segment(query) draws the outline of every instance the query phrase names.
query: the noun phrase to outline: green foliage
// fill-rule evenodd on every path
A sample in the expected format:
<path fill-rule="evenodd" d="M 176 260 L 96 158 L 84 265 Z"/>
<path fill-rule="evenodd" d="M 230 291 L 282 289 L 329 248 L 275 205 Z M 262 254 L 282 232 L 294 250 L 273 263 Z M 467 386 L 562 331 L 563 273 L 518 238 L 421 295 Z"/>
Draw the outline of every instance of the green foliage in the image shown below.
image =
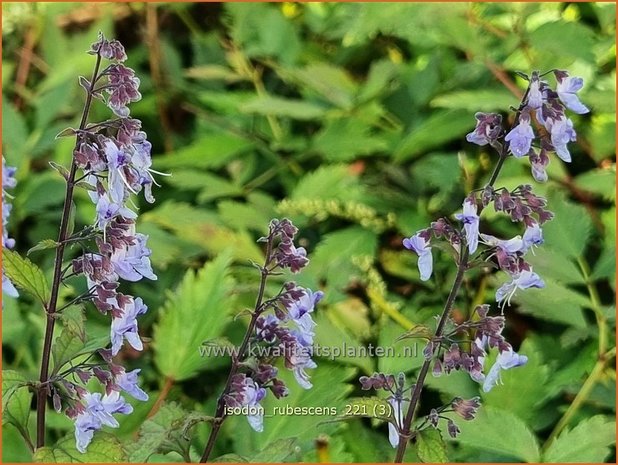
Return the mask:
<path fill-rule="evenodd" d="M 566 430 L 553 442 L 550 445 L 543 455 L 543 461 L 551 463 L 570 462 L 602 462 L 606 460 L 611 453 L 611 447 L 616 441 L 615 433 L 616 429 L 616 425 L 615 420 L 600 415 L 586 419 L 570 430 Z"/>
<path fill-rule="evenodd" d="M 113 434 L 102 432 L 98 432 L 88 447 L 86 454 L 79 452 L 75 447 L 75 439 L 72 434 L 61 439 L 53 446 L 38 448 L 34 454 L 34 461 L 40 463 L 95 463 L 99 462 L 114 463 L 126 462 L 127 458 L 126 454 L 121 444 Z"/>
<path fill-rule="evenodd" d="M 224 254 L 206 265 L 196 273 L 188 271 L 176 292 L 170 294 L 161 311 L 161 317 L 154 334 L 155 361 L 162 374 L 169 378 L 179 381 L 192 377 L 199 371 L 207 367 L 208 360 L 203 358 L 198 349 L 203 342 L 219 336 L 230 319 L 230 312 L 233 307 L 234 300 L 230 294 L 233 283 L 228 272 L 229 256 Z"/>
<path fill-rule="evenodd" d="M 26 291 L 36 297 L 44 306 L 48 303 L 50 295 L 50 289 L 46 278 L 41 269 L 34 264 L 28 259 L 22 257 L 16 252 L 3 248 L 3 271 L 16 286 Z"/>
<path fill-rule="evenodd" d="M 157 282 L 123 283 L 122 292 L 142 297 L 150 309 L 139 324 L 145 350 L 139 357 L 128 348 L 118 354 L 128 369 L 141 368 L 141 384 L 151 396 L 151 404 L 133 403 L 137 412 L 116 431 L 124 447 L 99 431 L 86 457 L 73 450 L 71 435 L 37 453 L 36 460 L 175 461 L 199 459 L 218 396 L 228 374 L 229 359 L 200 357 L 203 344 L 223 346 L 240 341 L 246 328 L 245 309 L 253 307 L 259 275 L 249 263 L 263 261 L 262 244 L 256 242 L 272 217 L 290 217 L 300 229 L 299 240 L 312 261 L 303 274 L 282 276 L 266 290 L 272 296 L 289 279 L 327 294 L 315 312 L 316 342 L 323 347 L 354 349 L 338 357 L 318 357 L 311 391 L 301 389 L 283 366 L 278 367 L 292 392 L 286 400 L 267 397 L 264 433 L 253 433 L 243 416 L 226 419 L 212 456 L 224 461 L 393 461 L 384 421 L 355 418 L 335 422 L 349 400 L 364 394 L 356 378 L 378 371 L 405 372 L 410 383 L 422 362 L 423 338 L 397 338 L 430 334 L 454 276 L 451 251 L 434 248 L 434 278 L 420 282 L 416 256 L 401 247 L 401 240 L 438 218 L 459 211 L 464 194 L 485 184 L 497 157 L 490 149 L 465 142 L 477 111 L 506 113 L 526 84 L 514 72 L 560 68 L 585 79 L 581 97 L 593 113 L 573 116 L 578 141 L 569 145 L 574 162 L 567 165 L 552 155 L 547 184 L 534 183 L 527 159 L 509 159 L 498 184 L 511 189 L 525 182 L 546 198 L 556 218 L 544 226 L 545 244 L 527 256 L 547 287 L 518 292 L 504 312 L 509 342 L 529 359 L 527 366 L 502 372 L 502 382 L 487 394 L 464 372 L 428 379 L 419 411 L 453 400 L 481 395 L 483 404 L 476 421 L 455 420 L 463 432 L 455 442 L 431 428 L 420 433 L 409 448 L 405 461 L 611 461 L 611 418 L 615 416 L 613 358 L 607 364 L 554 442 L 544 444 L 591 376 L 600 354 L 615 348 L 615 5 L 611 3 L 318 3 L 132 4 L 91 6 L 83 3 L 3 3 L 3 152 L 9 166 L 19 167 L 8 233 L 16 239 L 16 252 L 4 251 L 4 271 L 22 291 L 20 299 L 3 298 L 3 343 L 5 444 L 21 441 L 33 409 L 26 381 L 38 373 L 51 271 L 65 186 L 63 177 L 75 143 L 68 128 L 78 126 L 83 98 L 76 76 L 91 72 L 92 57 L 84 53 L 99 30 L 124 42 L 131 67 L 138 69 L 143 99 L 131 107 L 153 145 L 153 168 L 172 176 L 156 176 L 155 205 L 139 200 L 139 231 L 148 235 Z M 83 304 L 66 306 L 57 316 L 51 371 L 57 374 L 109 343 L 109 316 Z M 510 277 L 488 268 L 468 272 L 453 316 L 465 319 L 477 303 L 494 303 L 495 289 Z M 482 229 L 503 239 L 522 233 L 522 227 L 487 209 L 483 212 Z M 94 210 L 81 185 L 71 212 L 76 231 L 93 221 Z M 337 416 L 270 415 L 274 406 L 337 407 Z M 82 276 L 67 278 L 59 302 L 64 306 L 87 290 Z M 49 412 L 48 442 L 68 432 L 71 422 Z M 157 415 L 144 420 L 165 380 L 174 382 Z M 32 461 L 29 449 L 4 450 L 4 461 Z M 395 350 L 393 357 L 362 356 L 369 344 Z M 81 244 L 69 242 L 64 267 L 81 252 Z M 91 121 L 103 121 L 110 113 L 95 101 Z M 154 11 L 157 21 L 147 27 L 144 18 Z"/>

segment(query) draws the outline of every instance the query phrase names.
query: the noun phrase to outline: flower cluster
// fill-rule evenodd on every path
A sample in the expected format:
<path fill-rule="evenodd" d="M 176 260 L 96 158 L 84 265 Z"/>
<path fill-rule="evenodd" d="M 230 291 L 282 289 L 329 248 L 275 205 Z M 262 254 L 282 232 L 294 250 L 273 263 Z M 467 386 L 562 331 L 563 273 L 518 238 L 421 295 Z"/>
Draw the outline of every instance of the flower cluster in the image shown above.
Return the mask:
<path fill-rule="evenodd" d="M 2 248 L 13 248 L 16 241 L 8 236 L 8 221 L 12 206 L 7 200 L 10 196 L 5 189 L 14 188 L 16 184 L 15 174 L 16 168 L 6 166 L 4 156 L 2 159 Z M 4 294 L 13 297 L 18 297 L 18 292 L 9 278 L 2 274 L 2 290 Z"/>
<path fill-rule="evenodd" d="M 499 167 L 488 184 L 482 189 L 473 191 L 464 199 L 462 212 L 453 215 L 457 222 L 442 218 L 403 241 L 403 246 L 417 254 L 420 277 L 423 281 L 430 279 L 433 270 L 432 243 L 438 240 L 446 242 L 453 249 L 462 272 L 477 264 L 490 262 L 510 278 L 496 290 L 495 300 L 502 311 L 518 290 L 544 287 L 545 283 L 526 260 L 526 255 L 543 243 L 542 225 L 554 217 L 546 208 L 548 202 L 534 193 L 531 185 L 521 185 L 510 191 L 505 188 L 496 189 L 493 184 L 499 171 Z M 554 152 L 564 161 L 571 162 L 567 143 L 577 140 L 572 121 L 566 115 L 566 109 L 582 114 L 590 111 L 579 100 L 576 93 L 583 85 L 582 78 L 570 77 L 566 71 L 553 71 L 558 83 L 554 91 L 537 71 L 528 78 L 529 87 L 519 108 L 512 129 L 507 132 L 503 129 L 501 114 L 476 113 L 476 128 L 466 136 L 468 141 L 482 146 L 489 145 L 498 151 L 503 161 L 510 154 L 517 158 L 528 156 L 531 164 L 533 177 L 540 182 L 547 181 L 546 168 L 549 162 L 548 154 Z M 440 333 L 431 338 L 424 350 L 425 364 L 433 363 L 432 374 L 438 376 L 456 370 L 466 371 L 487 392 L 499 383 L 501 371 L 527 364 L 527 356 L 516 353 L 502 335 L 505 321 L 503 316 L 488 316 L 490 305 L 482 305 L 477 307 L 468 321 L 456 324 L 445 312 L 439 326 Z M 514 222 L 523 223 L 522 234 L 505 239 L 481 232 L 480 212 L 491 204 Z M 465 419 L 470 419 L 480 404 L 477 399 L 466 401 L 459 399 L 452 403 L 451 408 Z M 486 373 L 484 365 L 490 349 L 497 349 L 496 361 Z M 436 427 L 442 410 L 432 410 L 428 418 L 430 423 Z M 448 423 L 448 431 L 453 437 L 459 432 L 455 424 Z"/>
<path fill-rule="evenodd" d="M 277 378 L 278 370 L 273 365 L 275 358 L 282 359 L 285 367 L 292 371 L 297 382 L 303 389 L 310 389 L 312 385 L 308 373 L 304 370 L 316 368 L 316 364 L 312 359 L 313 345 L 316 325 L 311 316 L 317 303 L 322 299 L 324 294 L 320 291 L 314 292 L 299 286 L 292 282 L 286 282 L 277 296 L 266 301 L 255 311 L 255 329 L 249 340 L 251 348 L 248 355 L 252 362 L 244 364 L 249 367 L 249 373 L 238 373 L 234 375 L 230 391 L 225 395 L 226 407 L 248 407 L 252 409 L 248 416 L 248 421 L 255 431 L 263 431 L 263 419 L 259 404 L 269 391 L 277 398 L 285 397 L 289 392 L 284 382 Z M 270 244 L 278 243 L 271 251 L 265 266 L 261 268 L 263 273 L 270 274 L 275 270 L 288 268 L 294 273 L 301 271 L 309 262 L 304 248 L 295 246 L 293 241 L 298 229 L 288 220 L 271 220 L 269 236 L 260 239 Z"/>
<path fill-rule="evenodd" d="M 75 420 L 75 434 L 78 450 L 85 451 L 95 432 L 104 425 L 115 427 L 119 425 L 111 414 L 118 413 L 129 414 L 132 410 L 119 393 L 123 391 L 139 400 L 148 400 L 148 395 L 138 387 L 138 369 L 128 373 L 120 366 L 113 363 L 112 359 L 121 349 L 125 340 L 136 350 L 142 350 L 143 345 L 138 332 L 137 318 L 148 310 L 141 298 L 127 295 L 118 291 L 121 280 L 138 281 L 144 278 L 156 280 L 150 261 L 151 252 L 147 245 L 147 236 L 137 232 L 135 226 L 137 215 L 131 196 L 143 191 L 147 202 L 154 202 L 151 191 L 154 181 L 151 168 L 151 148 L 139 120 L 128 118 L 129 112 L 127 104 L 141 98 L 137 89 L 139 82 L 132 70 L 119 63 L 126 59 L 124 48 L 117 40 L 108 40 L 101 35 L 89 52 L 97 57 L 97 70 L 91 83 L 83 77 L 79 80 L 89 94 L 104 101 L 118 118 L 87 126 L 82 130 L 75 131 L 77 142 L 73 161 L 83 172 L 83 182 L 95 207 L 96 215 L 93 226 L 87 228 L 89 238 L 95 237 L 96 249 L 88 251 L 73 261 L 73 273 L 86 276 L 88 291 L 82 300 L 91 300 L 100 312 L 111 316 L 110 349 L 98 351 L 104 361 L 102 365 L 91 364 L 72 367 L 75 383 L 65 380 L 57 381 L 52 388 L 57 409 L 61 410 L 63 401 L 67 407 L 66 414 Z M 93 375 L 105 388 L 105 395 L 87 392 L 76 380 L 86 383 Z M 98 66 L 102 59 L 112 60 L 111 64 L 98 71 Z"/>
<path fill-rule="evenodd" d="M 542 80 L 539 72 L 533 72 L 529 79 L 529 90 L 524 104 L 519 110 L 518 124 L 505 135 L 504 142 L 508 144 L 508 149 L 512 155 L 518 158 L 528 156 L 533 177 L 539 182 L 545 182 L 547 178 L 546 169 L 550 161 L 549 155 L 552 151 L 565 162 L 571 162 L 571 156 L 568 147 L 568 143 L 576 141 L 576 133 L 573 127 L 573 122 L 566 115 L 566 109 L 578 114 L 588 113 L 589 109 L 579 100 L 577 93 L 583 86 L 583 78 L 569 76 L 568 72 L 561 70 L 553 70 L 557 85 L 553 90 L 546 81 Z M 502 135 L 501 116 L 496 114 L 476 113 L 477 127 L 467 137 L 467 141 L 481 145 L 491 144 L 495 146 Z M 537 136 L 533 128 L 535 121 L 540 128 Z M 538 146 L 534 148 L 534 142 L 538 138 Z"/>

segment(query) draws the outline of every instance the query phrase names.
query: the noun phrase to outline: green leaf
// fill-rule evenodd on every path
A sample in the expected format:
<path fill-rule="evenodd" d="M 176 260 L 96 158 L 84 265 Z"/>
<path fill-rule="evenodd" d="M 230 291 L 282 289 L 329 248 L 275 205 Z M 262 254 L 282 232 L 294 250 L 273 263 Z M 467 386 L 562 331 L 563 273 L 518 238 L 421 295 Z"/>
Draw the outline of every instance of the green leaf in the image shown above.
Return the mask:
<path fill-rule="evenodd" d="M 616 174 L 615 165 L 610 169 L 597 169 L 586 172 L 576 177 L 574 181 L 576 186 L 579 188 L 597 195 L 604 199 L 611 201 L 615 200 L 616 196 Z"/>
<path fill-rule="evenodd" d="M 474 128 L 474 120 L 468 111 L 448 110 L 443 111 L 436 111 L 432 115 L 415 127 L 410 128 L 409 134 L 403 138 L 396 148 L 394 154 L 394 159 L 399 162 L 407 160 L 421 154 L 426 151 L 438 147 L 456 138 L 461 136 Z"/>
<path fill-rule="evenodd" d="M 429 427 L 419 432 L 416 437 L 417 441 L 417 454 L 422 461 L 426 463 L 444 463 L 448 462 L 448 457 L 446 453 L 446 445 L 442 437 L 440 430 Z"/>
<path fill-rule="evenodd" d="M 353 200 L 357 199 L 361 191 L 357 175 L 346 165 L 339 164 L 335 165 L 328 165 L 322 166 L 316 170 L 303 176 L 289 197 L 294 200 L 315 199 L 333 200 L 331 199 L 349 200 Z"/>
<path fill-rule="evenodd" d="M 58 373 L 63 366 L 77 357 L 91 353 L 106 346 L 109 342 L 109 336 L 103 336 L 90 339 L 84 342 L 78 337 L 76 337 L 75 333 L 67 327 L 64 327 L 60 335 L 55 339 L 52 350 L 52 358 L 54 363 L 53 367 L 52 374 Z"/>
<path fill-rule="evenodd" d="M 553 193 L 548 196 L 548 202 L 549 208 L 554 212 L 555 218 L 543 226 L 544 238 L 546 243 L 551 244 L 551 246 L 557 253 L 564 254 L 573 258 L 578 258 L 584 251 L 591 233 L 592 233 L 592 221 L 587 211 L 583 206 L 569 202 L 562 193 Z"/>
<path fill-rule="evenodd" d="M 29 255 L 33 252 L 52 248 L 56 248 L 58 246 L 58 242 L 54 240 L 50 239 L 45 239 L 41 241 L 36 245 L 28 250 L 27 255 Z"/>
<path fill-rule="evenodd" d="M 71 434 L 59 440 L 54 446 L 38 448 L 34 455 L 34 461 L 41 463 L 95 463 L 99 462 L 112 463 L 126 462 L 127 458 L 124 450 L 118 439 L 112 434 L 104 432 L 96 432 L 93 439 L 85 453 L 79 452 L 75 446 L 75 436 Z"/>
<path fill-rule="evenodd" d="M 231 295 L 232 285 L 228 267 L 230 260 L 229 254 L 222 254 L 196 273 L 192 269 L 187 272 L 177 290 L 169 296 L 160 312 L 160 319 L 155 328 L 154 334 L 155 362 L 163 375 L 178 381 L 192 377 L 199 371 L 207 368 L 208 361 L 202 357 L 199 350 L 203 342 L 221 336 L 228 321 L 235 301 Z"/>
<path fill-rule="evenodd" d="M 207 421 L 213 417 L 207 417 L 198 412 L 188 413 L 176 403 L 167 403 L 162 406 L 157 413 L 143 423 L 139 430 L 137 440 L 132 440 L 126 445 L 129 462 L 146 462 L 152 454 L 158 453 L 165 454 L 171 452 L 177 452 L 184 457 L 188 456 L 190 440 L 186 432 L 199 421 Z"/>
<path fill-rule="evenodd" d="M 280 463 L 284 462 L 298 454 L 299 450 L 297 443 L 298 442 L 296 438 L 288 438 L 284 439 L 278 439 L 271 443 L 262 450 L 248 460 L 253 463 Z"/>
<path fill-rule="evenodd" d="M 2 423 L 12 423 L 22 431 L 27 431 L 28 427 L 28 421 L 32 396 L 26 385 L 27 381 L 20 373 L 12 370 L 2 370 Z"/>
<path fill-rule="evenodd" d="M 456 91 L 440 95 L 431 101 L 431 106 L 440 108 L 457 109 L 466 110 L 470 112 L 480 111 L 485 112 L 502 111 L 506 108 L 517 103 L 515 97 L 509 91 L 504 88 L 496 89 L 484 89 L 469 91 Z"/>
<path fill-rule="evenodd" d="M 535 44 L 542 44 L 540 50 L 543 54 L 548 56 L 571 57 L 570 63 L 577 57 L 590 63 L 595 63 L 594 47 L 595 41 L 593 32 L 581 23 L 562 21 L 545 22 L 529 34 L 530 43 Z"/>
<path fill-rule="evenodd" d="M 377 134 L 373 133 L 371 127 L 366 123 L 355 118 L 347 118 L 343 119 L 337 118 L 328 121 L 321 131 L 313 138 L 313 149 L 323 154 L 326 159 L 330 161 L 347 161 L 359 156 L 368 155 L 377 152 L 386 152 L 388 148 L 387 142 Z"/>
<path fill-rule="evenodd" d="M 3 248 L 3 272 L 16 286 L 37 297 L 44 306 L 48 303 L 50 296 L 50 292 L 48 283 L 42 271 L 28 259 L 22 257 L 16 252 Z"/>
<path fill-rule="evenodd" d="M 555 463 L 579 462 L 598 463 L 605 462 L 612 452 L 612 445 L 616 443 L 616 423 L 614 419 L 602 415 L 598 415 L 583 420 L 572 429 L 565 429 L 550 445 L 542 457 L 542 462 Z"/>
<path fill-rule="evenodd" d="M 323 106 L 305 101 L 301 100 L 295 100 L 269 96 L 258 97 L 248 102 L 240 107 L 241 111 L 248 113 L 253 113 L 268 116 L 288 117 L 293 119 L 302 120 L 316 120 L 324 117 L 326 110 Z"/>
<path fill-rule="evenodd" d="M 493 407 L 481 407 L 474 421 L 465 421 L 453 414 L 449 414 L 457 424 L 461 431 L 456 440 L 464 445 L 495 452 L 529 462 L 539 462 L 540 456 L 538 441 L 535 435 L 521 419 L 511 412 Z"/>
<path fill-rule="evenodd" d="M 85 325 L 85 316 L 83 307 L 76 305 L 71 305 L 57 314 L 63 323 L 65 329 L 70 333 L 78 337 L 82 342 L 86 342 Z"/>

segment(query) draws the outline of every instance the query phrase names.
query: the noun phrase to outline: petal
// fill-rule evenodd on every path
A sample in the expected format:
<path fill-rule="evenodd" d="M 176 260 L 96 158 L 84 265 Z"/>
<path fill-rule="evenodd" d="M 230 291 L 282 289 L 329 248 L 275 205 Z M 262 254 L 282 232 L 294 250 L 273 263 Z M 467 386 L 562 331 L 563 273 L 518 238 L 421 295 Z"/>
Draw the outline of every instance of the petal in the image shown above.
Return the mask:
<path fill-rule="evenodd" d="M 420 274 L 420 279 L 423 281 L 427 281 L 431 276 L 433 267 L 431 250 L 427 250 L 419 256 L 418 265 L 419 270 Z"/>

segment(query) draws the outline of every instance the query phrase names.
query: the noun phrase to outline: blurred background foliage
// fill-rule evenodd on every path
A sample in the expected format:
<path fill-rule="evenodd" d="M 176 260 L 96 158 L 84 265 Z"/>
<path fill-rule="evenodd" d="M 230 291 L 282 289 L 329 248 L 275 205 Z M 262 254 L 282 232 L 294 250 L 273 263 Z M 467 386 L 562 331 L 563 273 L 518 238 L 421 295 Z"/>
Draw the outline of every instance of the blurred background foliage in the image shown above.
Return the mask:
<path fill-rule="evenodd" d="M 153 146 L 154 168 L 174 175 L 161 179 L 154 206 L 141 203 L 139 230 L 149 235 L 158 282 L 131 284 L 130 293 L 142 296 L 150 309 L 139 325 L 147 346 L 143 353 L 121 352 L 125 365 L 142 368 L 142 381 L 151 398 L 121 420 L 122 460 L 183 461 L 179 452 L 171 452 L 167 430 L 192 410 L 212 414 L 230 361 L 199 357 L 201 342 L 223 336 L 239 342 L 246 323 L 242 310 L 252 305 L 258 277 L 248 260 L 259 261 L 263 251 L 256 242 L 272 217 L 288 216 L 296 223 L 312 261 L 298 282 L 327 292 L 317 312 L 317 341 L 323 345 L 358 347 L 371 344 L 403 348 L 394 339 L 415 323 L 433 324 L 456 270 L 449 256 L 437 254 L 434 279 L 420 282 L 414 256 L 401 248 L 401 240 L 438 217 L 458 211 L 465 193 L 484 184 L 497 155 L 465 142 L 464 135 L 474 127 L 474 111 L 504 111 L 517 104 L 526 84 L 513 72 L 564 68 L 586 80 L 580 96 L 593 113 L 573 118 L 578 135 L 570 166 L 552 159 L 549 183 L 533 187 L 548 198 L 557 218 L 545 229 L 546 244 L 531 260 L 548 287 L 520 293 L 506 313 L 508 338 L 531 359 L 527 366 L 503 374 L 504 385 L 482 395 L 484 408 L 476 421 L 459 423 L 463 433 L 454 441 L 444 438 L 446 456 L 411 447 L 408 460 L 491 461 L 601 461 L 614 459 L 615 378 L 615 3 L 346 3 L 233 3 L 171 4 L 3 3 L 2 145 L 8 164 L 19 168 L 10 231 L 23 255 L 41 240 L 56 237 L 65 182 L 47 163 L 70 164 L 73 140 L 53 137 L 67 126 L 75 126 L 84 98 L 76 76 L 89 73 L 93 63 L 86 51 L 99 30 L 122 41 L 141 80 L 142 100 L 132 106 L 132 115 L 142 120 Z M 253 433 L 243 417 L 226 421 L 215 450 L 259 461 L 392 461 L 385 426 L 366 420 L 330 423 L 320 416 L 278 416 L 266 419 L 264 434 Z M 291 381 L 291 395 L 279 405 L 344 407 L 346 397 L 360 394 L 357 377 L 377 371 L 406 372 L 410 381 L 422 359 L 347 356 L 321 361 L 312 374 L 314 389 L 305 392 Z M 3 367 L 20 371 L 28 380 L 37 378 L 45 316 L 35 303 L 24 297 L 17 301 L 5 299 L 3 317 Z M 478 270 L 468 274 L 453 316 L 464 320 L 477 303 L 492 302 L 495 289 L 506 277 Z M 450 376 L 430 379 L 420 413 L 455 396 L 479 396 L 479 386 L 459 372 Z M 32 459 L 13 426 L 5 424 L 3 461 L 28 461 Z M 510 188 L 532 181 L 526 159 L 509 161 L 499 184 Z M 520 233 L 518 226 L 487 211 L 482 227 L 487 232 L 508 237 Z M 209 428 L 200 424 L 191 443 L 176 438 L 186 457 L 198 458 Z M 49 413 L 50 439 L 71 434 L 72 423 L 61 415 Z M 83 193 L 77 199 L 77 223 L 91 224 L 95 212 Z M 88 308 L 88 332 L 106 335 L 109 322 Z M 40 250 L 29 257 L 50 273 L 54 253 Z M 99 104 L 90 119 L 108 119 L 109 111 Z M 66 300 L 82 285 L 77 281 L 62 293 Z M 143 425 L 149 412 L 158 415 Z"/>

